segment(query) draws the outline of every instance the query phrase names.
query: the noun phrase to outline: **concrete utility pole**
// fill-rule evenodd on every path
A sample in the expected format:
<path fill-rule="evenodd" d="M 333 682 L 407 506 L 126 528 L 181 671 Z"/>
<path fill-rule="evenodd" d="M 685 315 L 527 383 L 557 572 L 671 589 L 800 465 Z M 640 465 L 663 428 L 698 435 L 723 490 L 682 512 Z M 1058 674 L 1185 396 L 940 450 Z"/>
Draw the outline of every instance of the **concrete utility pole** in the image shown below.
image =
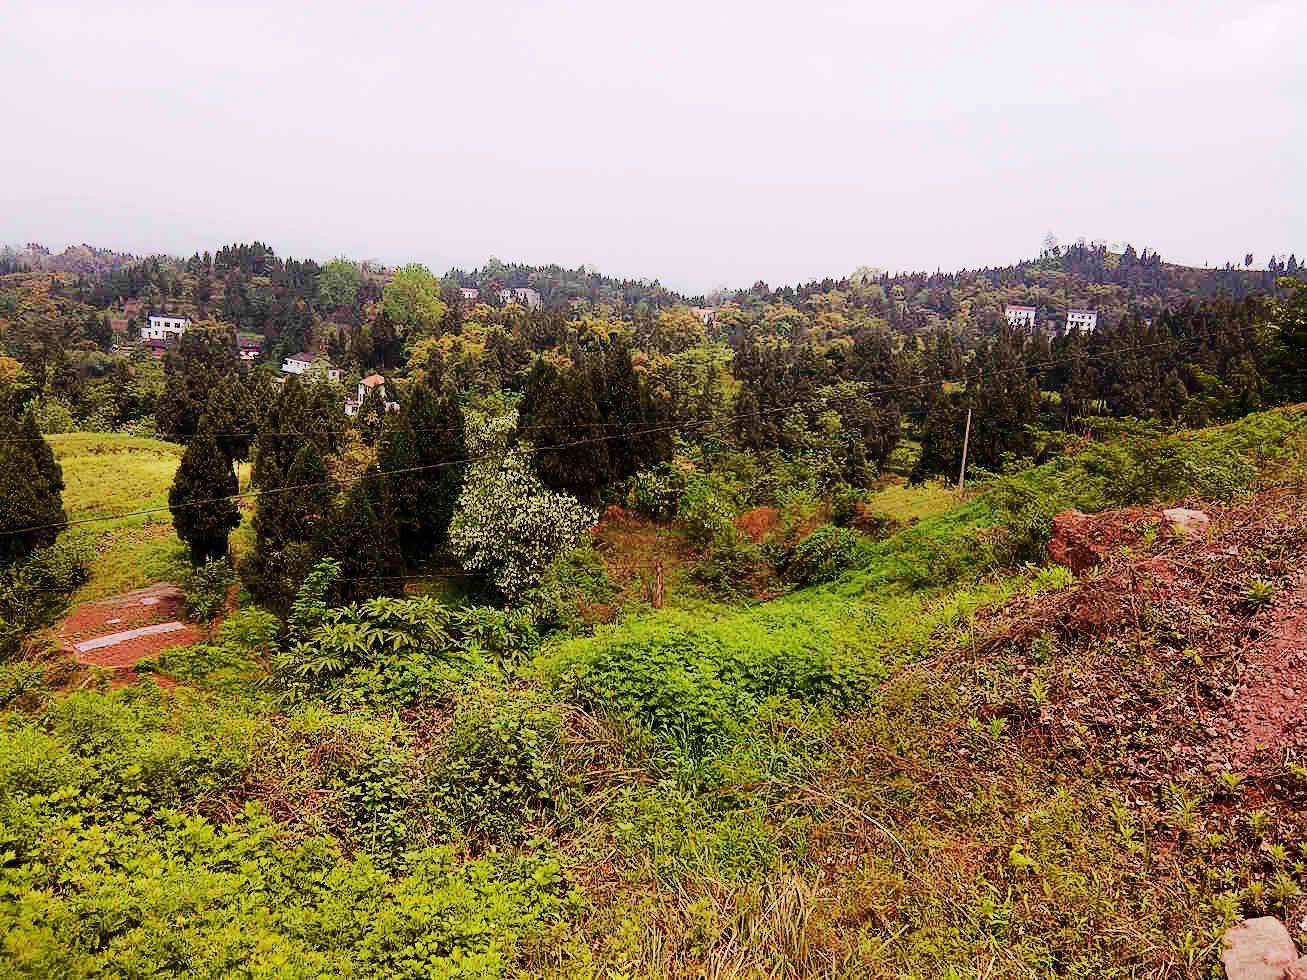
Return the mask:
<path fill-rule="evenodd" d="M 964 435 L 964 442 L 962 452 L 962 457 L 958 483 L 958 493 L 960 497 L 963 493 L 964 489 L 969 441 L 969 435 L 971 424 L 972 410 L 968 407 Z"/>

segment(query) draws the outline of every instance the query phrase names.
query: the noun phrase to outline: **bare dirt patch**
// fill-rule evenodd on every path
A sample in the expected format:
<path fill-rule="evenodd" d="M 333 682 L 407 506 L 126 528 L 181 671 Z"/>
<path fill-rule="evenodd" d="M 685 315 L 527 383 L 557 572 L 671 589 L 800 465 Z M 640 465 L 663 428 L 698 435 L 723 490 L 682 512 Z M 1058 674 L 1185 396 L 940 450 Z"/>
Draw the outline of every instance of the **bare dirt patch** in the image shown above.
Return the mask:
<path fill-rule="evenodd" d="M 75 609 L 59 626 L 56 635 L 61 647 L 83 665 L 120 670 L 114 681 L 116 687 L 133 682 L 139 677 L 130 667 L 170 647 L 193 645 L 204 638 L 204 629 L 186 619 L 184 594 L 176 585 L 161 583 L 150 587 L 83 604 Z M 163 687 L 175 686 L 175 681 L 156 677 Z"/>
<path fill-rule="evenodd" d="M 1268 492 L 1232 508 L 1205 507 L 1212 527 L 1205 540 L 1138 533 L 1161 517 L 1161 509 L 1113 511 L 1076 524 L 1094 543 L 1112 543 L 1074 585 L 1011 602 L 981 625 L 972 654 L 1001 661 L 1009 694 L 984 709 L 1024 737 L 1079 758 L 1094 744 L 1094 757 L 1108 760 L 1118 775 L 1141 786 L 1155 786 L 1174 778 L 1207 778 L 1226 769 L 1254 776 L 1271 776 L 1288 756 L 1301 758 L 1307 747 L 1307 551 L 1303 534 L 1307 505 L 1292 495 Z M 1250 582 L 1273 582 L 1281 591 L 1268 607 L 1258 610 L 1248 599 Z"/>
<path fill-rule="evenodd" d="M 1233 697 L 1231 712 L 1234 759 L 1243 766 L 1252 767 L 1261 762 L 1274 766 L 1284 749 L 1307 742 L 1307 569 L 1300 569 L 1270 605 L 1262 634 L 1251 646 L 1241 669 L 1242 682 Z"/>

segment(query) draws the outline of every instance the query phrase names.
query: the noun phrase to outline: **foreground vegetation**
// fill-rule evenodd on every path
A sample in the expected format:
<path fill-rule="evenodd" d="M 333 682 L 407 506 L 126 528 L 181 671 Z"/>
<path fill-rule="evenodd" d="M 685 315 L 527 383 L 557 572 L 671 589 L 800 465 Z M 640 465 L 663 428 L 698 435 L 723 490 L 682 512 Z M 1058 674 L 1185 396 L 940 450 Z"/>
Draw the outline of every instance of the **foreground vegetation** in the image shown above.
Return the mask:
<path fill-rule="evenodd" d="M 1205 736 L 1186 720 L 1155 713 L 1177 702 L 1219 710 L 1234 660 L 1218 641 L 1260 612 L 1245 583 L 1283 584 L 1302 559 L 1307 412 L 1259 413 L 1230 426 L 1175 435 L 1139 430 L 988 481 L 964 504 L 939 486 L 872 493 L 845 526 L 809 534 L 810 504 L 797 497 L 769 517 L 756 554 L 722 542 L 695 550 L 663 610 L 630 593 L 613 624 L 592 626 L 546 591 L 513 610 L 412 595 L 332 605 L 340 565 L 319 561 L 284 619 L 245 603 L 203 645 L 166 652 L 150 668 L 184 682 L 167 691 L 147 682 L 118 691 L 47 658 L 9 662 L 0 677 L 0 914 L 6 975 L 475 977 L 1068 976 L 1206 975 L 1214 969 L 1221 930 L 1246 913 L 1301 919 L 1307 875 L 1307 776 L 1292 764 L 1272 772 L 1177 764 L 1172 746 Z M 1087 510 L 1191 498 L 1217 513 L 1219 565 L 1204 566 L 1203 603 L 1181 615 L 1158 595 L 1102 626 L 1056 612 L 1112 590 L 1114 561 L 1141 561 L 1167 547 L 1154 524 L 1083 583 L 1044 561 L 1051 513 L 1073 504 Z M 621 592 L 620 564 L 611 553 L 552 571 L 560 590 L 598 602 Z M 60 445 L 75 514 L 81 453 L 96 457 L 90 444 Z M 665 541 L 695 538 L 694 513 L 660 526 Z M 777 558 L 788 527 L 818 543 Z M 760 561 L 770 570 L 768 603 L 752 598 Z"/>

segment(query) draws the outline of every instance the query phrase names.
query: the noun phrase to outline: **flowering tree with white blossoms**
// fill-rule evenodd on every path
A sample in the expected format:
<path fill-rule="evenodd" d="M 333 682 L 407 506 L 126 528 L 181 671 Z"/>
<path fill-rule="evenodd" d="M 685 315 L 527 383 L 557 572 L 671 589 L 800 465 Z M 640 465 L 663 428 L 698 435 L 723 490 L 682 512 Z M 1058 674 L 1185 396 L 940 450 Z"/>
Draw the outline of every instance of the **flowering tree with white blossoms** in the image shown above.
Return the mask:
<path fill-rule="evenodd" d="M 515 420 L 502 416 L 487 420 L 468 414 L 466 436 L 470 456 L 478 461 L 470 464 L 449 531 L 450 546 L 465 570 L 485 574 L 510 599 L 518 599 L 538 583 L 550 563 L 576 546 L 587 530 L 597 522 L 598 513 L 567 494 L 550 491 L 538 478 L 527 452 L 506 445 Z"/>

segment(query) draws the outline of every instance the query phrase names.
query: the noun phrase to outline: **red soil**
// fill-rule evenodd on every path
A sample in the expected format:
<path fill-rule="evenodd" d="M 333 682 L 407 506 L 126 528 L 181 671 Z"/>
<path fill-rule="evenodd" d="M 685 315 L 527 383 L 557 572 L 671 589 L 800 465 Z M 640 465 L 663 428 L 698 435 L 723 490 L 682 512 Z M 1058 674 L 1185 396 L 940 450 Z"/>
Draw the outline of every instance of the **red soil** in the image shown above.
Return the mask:
<path fill-rule="evenodd" d="M 1307 739 L 1307 571 L 1300 570 L 1274 601 L 1264 633 L 1248 652 L 1243 675 L 1246 679 L 1235 694 L 1231 709 L 1235 730 L 1234 757 L 1246 763 L 1263 752 L 1278 753 Z M 1273 766 L 1281 760 L 1273 757 L 1270 761 Z"/>
<path fill-rule="evenodd" d="M 185 600 L 182 591 L 176 585 L 161 583 L 150 587 L 101 600 L 86 603 L 74 610 L 61 624 L 57 635 L 61 644 L 70 649 L 73 643 L 100 636 L 149 625 L 177 620 L 185 622 Z"/>
<path fill-rule="evenodd" d="M 735 522 L 735 526 L 755 543 L 761 541 L 765 535 L 777 525 L 781 513 L 777 508 L 764 506 L 755 508 L 739 515 Z"/>
<path fill-rule="evenodd" d="M 130 667 L 146 658 L 151 657 L 170 647 L 193 645 L 204 638 L 204 630 L 186 620 L 184 595 L 176 585 L 161 583 L 147 588 L 84 604 L 75 609 L 60 625 L 56 635 L 61 646 L 81 664 L 118 670 L 113 686 L 123 686 L 135 682 L 140 676 Z M 136 637 L 114 644 L 85 651 L 76 651 L 76 643 L 138 628 L 173 621 L 184 623 L 185 629 Z M 173 687 L 178 682 L 154 674 L 161 687 Z"/>

